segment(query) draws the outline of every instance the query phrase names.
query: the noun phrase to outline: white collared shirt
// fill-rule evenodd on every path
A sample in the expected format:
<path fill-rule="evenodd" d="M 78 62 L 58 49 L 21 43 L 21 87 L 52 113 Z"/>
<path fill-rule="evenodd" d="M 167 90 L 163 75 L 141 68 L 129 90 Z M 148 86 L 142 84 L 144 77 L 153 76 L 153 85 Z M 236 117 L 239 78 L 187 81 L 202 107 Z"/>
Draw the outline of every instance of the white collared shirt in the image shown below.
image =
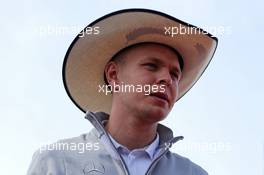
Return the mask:
<path fill-rule="evenodd" d="M 150 165 L 156 156 L 158 152 L 159 140 L 159 134 L 157 133 L 155 140 L 149 145 L 144 147 L 144 148 L 135 149 L 130 151 L 129 149 L 124 146 L 120 144 L 109 134 L 108 134 L 110 138 L 117 150 L 124 160 L 129 170 L 130 174 L 131 175 L 144 175 L 147 171 Z"/>

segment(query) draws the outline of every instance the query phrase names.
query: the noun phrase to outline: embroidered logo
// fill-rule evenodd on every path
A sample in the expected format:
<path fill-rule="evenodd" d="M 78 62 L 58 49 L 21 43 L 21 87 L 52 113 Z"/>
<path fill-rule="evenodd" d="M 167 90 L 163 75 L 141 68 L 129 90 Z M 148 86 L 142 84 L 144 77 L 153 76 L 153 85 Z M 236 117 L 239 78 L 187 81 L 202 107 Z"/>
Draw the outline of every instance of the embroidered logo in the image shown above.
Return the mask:
<path fill-rule="evenodd" d="M 99 163 L 97 163 L 90 161 L 92 162 L 88 162 L 88 163 L 83 170 L 84 174 L 87 175 L 101 175 L 105 173 L 105 166 L 104 168 L 103 164 Z"/>

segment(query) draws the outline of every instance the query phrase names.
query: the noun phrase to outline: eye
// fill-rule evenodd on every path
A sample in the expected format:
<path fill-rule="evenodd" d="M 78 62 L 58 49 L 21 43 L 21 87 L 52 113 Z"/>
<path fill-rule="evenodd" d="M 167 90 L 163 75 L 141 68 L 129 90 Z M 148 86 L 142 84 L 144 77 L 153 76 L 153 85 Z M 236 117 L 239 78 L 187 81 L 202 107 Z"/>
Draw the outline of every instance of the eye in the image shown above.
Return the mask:
<path fill-rule="evenodd" d="M 146 67 L 147 67 L 147 69 L 151 70 L 155 70 L 159 67 L 155 64 L 153 63 L 144 63 L 146 64 L 142 64 Z"/>

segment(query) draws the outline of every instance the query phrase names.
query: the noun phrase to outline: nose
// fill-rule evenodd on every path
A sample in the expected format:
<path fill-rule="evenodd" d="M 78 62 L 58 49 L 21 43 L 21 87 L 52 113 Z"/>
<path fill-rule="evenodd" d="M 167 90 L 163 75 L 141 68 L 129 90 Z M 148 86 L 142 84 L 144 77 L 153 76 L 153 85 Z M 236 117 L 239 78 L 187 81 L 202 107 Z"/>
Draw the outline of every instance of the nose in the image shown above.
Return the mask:
<path fill-rule="evenodd" d="M 171 76 L 168 70 L 165 70 L 161 71 L 159 75 L 160 75 L 158 79 L 158 83 L 160 84 L 164 84 L 168 86 L 172 85 L 172 81 L 173 81 Z"/>

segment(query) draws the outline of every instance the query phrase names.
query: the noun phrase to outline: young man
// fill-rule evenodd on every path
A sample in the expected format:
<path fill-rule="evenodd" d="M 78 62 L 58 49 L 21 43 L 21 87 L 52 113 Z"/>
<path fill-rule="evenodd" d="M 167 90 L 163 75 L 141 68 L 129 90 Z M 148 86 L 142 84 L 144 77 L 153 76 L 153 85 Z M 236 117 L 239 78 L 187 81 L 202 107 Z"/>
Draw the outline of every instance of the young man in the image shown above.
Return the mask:
<path fill-rule="evenodd" d="M 65 86 L 68 94 L 72 100 L 82 111 L 86 112 L 86 117 L 95 127 L 88 133 L 75 138 L 67 139 L 57 142 L 53 149 L 35 152 L 28 174 L 79 175 L 83 174 L 90 175 L 100 174 L 117 175 L 141 175 L 145 174 L 158 175 L 162 174 L 171 175 L 207 175 L 206 171 L 188 159 L 169 151 L 172 144 L 183 138 L 182 136 L 174 137 L 170 129 L 158 123 L 166 117 L 173 107 L 175 102 L 181 98 L 195 83 L 203 73 L 212 58 L 217 46 L 217 39 L 204 31 L 160 12 L 143 9 L 130 9 L 112 13 L 101 18 L 92 23 L 78 35 L 71 45 L 66 55 L 63 69 Z M 85 149 L 81 152 L 77 148 L 81 145 L 85 145 Z"/>

